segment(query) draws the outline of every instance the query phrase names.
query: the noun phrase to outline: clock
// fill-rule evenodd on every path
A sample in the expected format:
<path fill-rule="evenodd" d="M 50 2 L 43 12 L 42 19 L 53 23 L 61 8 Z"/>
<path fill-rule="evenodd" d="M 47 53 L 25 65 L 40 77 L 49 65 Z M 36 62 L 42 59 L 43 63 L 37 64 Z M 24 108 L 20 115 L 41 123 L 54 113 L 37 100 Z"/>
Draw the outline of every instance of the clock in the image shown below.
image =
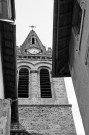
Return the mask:
<path fill-rule="evenodd" d="M 33 48 L 28 50 L 31 54 L 37 54 L 41 51 L 40 50 L 36 48 Z"/>

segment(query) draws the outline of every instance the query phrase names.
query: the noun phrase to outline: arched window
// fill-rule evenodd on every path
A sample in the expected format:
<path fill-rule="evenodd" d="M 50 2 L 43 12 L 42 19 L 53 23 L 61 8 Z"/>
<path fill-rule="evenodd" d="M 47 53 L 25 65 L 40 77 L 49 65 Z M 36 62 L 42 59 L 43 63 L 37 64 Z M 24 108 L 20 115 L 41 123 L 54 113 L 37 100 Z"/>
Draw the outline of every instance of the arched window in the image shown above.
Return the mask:
<path fill-rule="evenodd" d="M 36 38 L 32 37 L 32 44 L 35 44 L 35 39 Z"/>
<path fill-rule="evenodd" d="M 21 68 L 19 72 L 19 77 L 18 90 L 18 97 L 25 98 L 27 98 L 29 93 L 28 91 L 29 89 L 29 72 L 27 68 Z"/>
<path fill-rule="evenodd" d="M 50 80 L 49 71 L 46 69 L 41 69 L 40 72 L 40 82 L 41 94 L 41 98 L 52 98 L 51 89 Z"/>
<path fill-rule="evenodd" d="M 32 36 L 31 42 L 33 43 L 31 44 L 36 44 L 36 40 L 35 36 Z"/>

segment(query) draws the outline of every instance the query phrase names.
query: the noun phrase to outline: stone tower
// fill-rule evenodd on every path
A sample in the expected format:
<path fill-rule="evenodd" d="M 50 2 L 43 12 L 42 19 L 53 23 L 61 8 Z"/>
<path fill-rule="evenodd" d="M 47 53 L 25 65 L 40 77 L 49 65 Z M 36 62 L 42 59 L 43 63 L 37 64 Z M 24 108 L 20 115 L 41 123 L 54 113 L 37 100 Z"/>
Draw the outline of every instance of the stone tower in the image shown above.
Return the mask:
<path fill-rule="evenodd" d="M 21 48 L 17 47 L 17 64 L 18 90 L 19 110 L 19 120 L 21 125 L 25 127 L 25 128 L 29 133 L 47 135 L 76 135 L 76 132 L 73 119 L 71 110 L 71 106 L 68 102 L 67 95 L 63 78 L 52 78 L 51 74 L 52 72 L 52 52 L 51 48 L 46 49 L 44 45 L 42 43 L 34 30 L 31 30 L 27 37 L 23 43 L 20 47 Z"/>

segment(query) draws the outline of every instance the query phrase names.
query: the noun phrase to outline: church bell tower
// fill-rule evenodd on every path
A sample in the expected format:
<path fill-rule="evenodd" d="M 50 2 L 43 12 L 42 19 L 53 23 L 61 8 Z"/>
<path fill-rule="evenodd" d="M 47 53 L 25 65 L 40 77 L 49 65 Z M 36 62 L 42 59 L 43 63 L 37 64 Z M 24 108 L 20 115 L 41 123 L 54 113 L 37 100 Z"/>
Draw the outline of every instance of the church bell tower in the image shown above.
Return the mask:
<path fill-rule="evenodd" d="M 19 117 L 20 123 L 31 135 L 31 133 L 41 135 L 39 134 L 46 135 L 76 135 L 76 132 L 72 115 L 71 107 L 72 107 L 68 102 L 68 100 L 65 86 L 64 79 L 62 78 L 52 78 L 52 51 L 49 47 L 47 51 L 46 48 L 42 43 L 34 30 L 31 30 L 27 37 L 23 43 L 20 47 L 17 47 L 17 66 L 18 92 L 18 96 L 19 108 L 18 106 L 19 112 Z"/>

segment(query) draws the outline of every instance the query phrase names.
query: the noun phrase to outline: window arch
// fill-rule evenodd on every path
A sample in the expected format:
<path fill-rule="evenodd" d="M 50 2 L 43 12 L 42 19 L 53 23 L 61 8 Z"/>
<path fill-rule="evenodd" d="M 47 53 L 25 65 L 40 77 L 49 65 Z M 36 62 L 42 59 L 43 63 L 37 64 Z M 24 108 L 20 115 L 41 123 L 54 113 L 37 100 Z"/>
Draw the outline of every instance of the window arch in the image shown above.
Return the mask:
<path fill-rule="evenodd" d="M 40 82 L 41 94 L 41 98 L 52 98 L 51 89 L 50 78 L 48 69 L 44 69 L 46 68 L 40 70 Z"/>
<path fill-rule="evenodd" d="M 28 89 L 29 91 L 29 70 L 26 68 L 21 68 L 19 72 L 19 76 L 18 89 L 18 97 L 25 98 L 27 98 L 29 94 Z"/>

